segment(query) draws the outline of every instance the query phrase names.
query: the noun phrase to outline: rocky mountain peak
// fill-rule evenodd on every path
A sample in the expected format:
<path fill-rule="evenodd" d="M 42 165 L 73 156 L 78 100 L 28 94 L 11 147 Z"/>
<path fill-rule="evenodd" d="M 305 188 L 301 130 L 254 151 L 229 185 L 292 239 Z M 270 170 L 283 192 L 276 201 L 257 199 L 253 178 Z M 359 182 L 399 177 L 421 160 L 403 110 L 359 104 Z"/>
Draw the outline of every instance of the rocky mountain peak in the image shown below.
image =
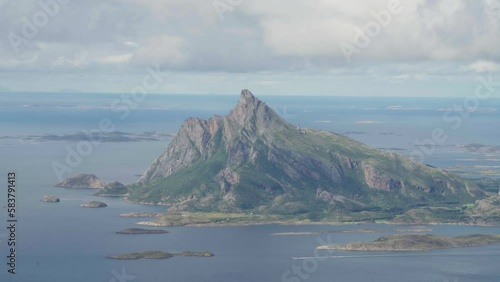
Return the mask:
<path fill-rule="evenodd" d="M 256 100 L 260 100 L 254 96 L 251 92 L 251 91 L 247 89 L 242 89 L 244 90 L 241 90 L 240 98 L 240 102 L 248 102 L 246 101 L 254 102 Z"/>
<path fill-rule="evenodd" d="M 252 94 L 250 90 L 244 89 L 241 92 L 240 99 L 236 106 L 226 117 L 229 121 L 242 127 L 258 127 L 262 129 L 270 127 L 275 123 L 288 123 L 283 119 L 273 110 L 263 102 Z"/>
<path fill-rule="evenodd" d="M 229 116 L 237 120 L 242 121 L 246 120 L 246 118 L 254 114 L 257 110 L 263 103 L 257 98 L 247 89 L 243 89 L 241 92 L 240 99 L 236 107 L 230 112 Z"/>

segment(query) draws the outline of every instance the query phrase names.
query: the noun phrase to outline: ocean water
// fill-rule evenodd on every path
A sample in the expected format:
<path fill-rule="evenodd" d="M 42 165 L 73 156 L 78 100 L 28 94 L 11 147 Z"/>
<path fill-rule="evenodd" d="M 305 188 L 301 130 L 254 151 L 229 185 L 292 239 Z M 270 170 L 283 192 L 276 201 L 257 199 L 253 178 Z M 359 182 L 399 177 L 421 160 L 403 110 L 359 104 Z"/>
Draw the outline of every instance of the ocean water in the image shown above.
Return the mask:
<path fill-rule="evenodd" d="M 70 190 L 52 187 L 59 181 L 52 167 L 53 162 L 65 163 L 68 146 L 75 148 L 76 142 L 26 142 L 26 135 L 69 134 L 96 129 L 103 118 L 111 120 L 118 131 L 137 133 L 148 131 L 175 133 L 184 120 L 191 116 L 207 118 L 214 114 L 224 115 L 234 106 L 239 96 L 212 96 L 150 95 L 122 120 L 121 113 L 110 109 L 110 105 L 122 96 L 105 94 L 78 94 L 16 93 L 0 95 L 0 170 L 2 182 L 0 196 L 0 247 L 0 281 L 42 282 L 47 281 L 190 281 L 227 282 L 284 281 L 500 281 L 500 246 L 492 246 L 411 253 L 315 253 L 314 249 L 322 242 L 341 243 L 372 240 L 391 233 L 394 229 L 407 227 L 387 225 L 334 226 L 326 225 L 292 226 L 268 225 L 233 227 L 179 227 L 167 228 L 171 233 L 160 235 L 117 235 L 115 231 L 136 226 L 138 219 L 118 217 L 123 212 L 162 211 L 166 208 L 124 203 L 121 199 L 99 198 L 87 190 Z M 456 128 L 442 117 L 448 109 L 463 103 L 463 99 L 308 97 L 269 97 L 261 98 L 292 123 L 302 127 L 312 127 L 346 134 L 369 145 L 409 155 L 420 148 L 416 143 L 431 138 L 433 129 L 441 128 L 448 138 L 445 142 L 427 148 L 435 151 L 425 155 L 425 163 L 459 172 L 470 177 L 484 175 L 499 177 L 500 158 L 495 152 L 484 154 L 465 151 L 461 146 L 472 143 L 499 145 L 500 100 L 492 99 L 483 103 Z M 95 173 L 104 180 L 132 183 L 165 148 L 169 141 L 154 142 L 100 143 L 70 173 Z M 7 217 L 6 184 L 7 172 L 12 170 L 17 172 L 17 262 L 15 275 L 7 273 Z M 173 252 L 187 250 L 214 252 L 215 256 L 210 258 L 196 258 L 176 257 L 165 260 L 120 261 L 107 259 L 107 255 L 157 249 Z M 499 234 L 500 228 L 464 226 L 429 226 L 433 234 L 454 235 L 478 233 Z M 361 228 L 386 229 L 390 233 L 340 233 L 334 231 Z M 83 209 L 80 203 L 99 199 L 109 205 L 103 209 Z M 327 233 L 295 236 L 272 236 L 277 232 L 323 232 Z M 48 194 L 59 196 L 61 203 L 53 204 L 40 202 L 40 197 Z M 335 258 L 311 258 L 317 255 Z"/>

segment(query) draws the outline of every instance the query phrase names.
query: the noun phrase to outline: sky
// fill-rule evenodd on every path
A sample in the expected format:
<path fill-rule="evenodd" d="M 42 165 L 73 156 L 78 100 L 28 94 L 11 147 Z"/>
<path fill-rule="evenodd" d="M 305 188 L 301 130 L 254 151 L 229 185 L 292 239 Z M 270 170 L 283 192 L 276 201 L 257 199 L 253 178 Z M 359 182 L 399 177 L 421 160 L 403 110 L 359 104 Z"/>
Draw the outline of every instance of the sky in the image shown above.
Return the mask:
<path fill-rule="evenodd" d="M 237 94 L 246 87 L 256 94 L 271 95 L 399 96 L 465 96 L 473 94 L 480 76 L 500 82 L 500 1 L 494 0 L 282 0 L 0 0 L 0 92 L 66 92 L 129 93 L 144 83 L 145 77 L 154 73 L 158 83 L 146 90 L 150 93 L 195 94 Z"/>

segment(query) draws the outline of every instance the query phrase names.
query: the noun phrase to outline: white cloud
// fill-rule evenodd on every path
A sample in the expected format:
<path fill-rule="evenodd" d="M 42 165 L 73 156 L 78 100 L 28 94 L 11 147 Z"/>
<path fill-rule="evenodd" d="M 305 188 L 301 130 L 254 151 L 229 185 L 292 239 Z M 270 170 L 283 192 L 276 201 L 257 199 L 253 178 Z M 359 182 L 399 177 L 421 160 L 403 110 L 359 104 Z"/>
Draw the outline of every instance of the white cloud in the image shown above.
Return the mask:
<path fill-rule="evenodd" d="M 481 61 L 476 61 L 461 69 L 466 71 L 471 70 L 477 73 L 493 72 L 498 71 L 500 70 L 500 65 L 494 62 L 490 61 L 479 60 Z"/>
<path fill-rule="evenodd" d="M 206 25 L 215 25 L 219 20 L 217 14 L 212 5 L 213 1 L 201 0 L 125 0 L 125 2 L 133 3 L 138 6 L 143 6 L 148 8 L 155 20 L 162 23 L 188 19 L 193 23 L 197 22 L 199 20 Z"/>
<path fill-rule="evenodd" d="M 353 57 L 352 63 L 348 64 L 339 45 L 343 42 L 353 45 L 357 27 L 363 30 L 374 18 L 373 14 L 387 9 L 390 0 L 272 0 L 246 0 L 224 14 L 224 21 L 220 21 L 211 0 L 88 0 L 69 2 L 32 38 L 19 47 L 20 53 L 14 53 L 7 36 L 0 37 L 0 71 L 4 73 L 29 72 L 40 73 L 48 71 L 100 73 L 104 74 L 117 70 L 125 72 L 141 72 L 144 66 L 160 64 L 163 70 L 210 74 L 215 73 L 231 73 L 240 78 L 236 83 L 249 81 L 250 74 L 273 73 L 274 77 L 254 79 L 256 87 L 280 87 L 303 75 L 323 75 L 331 77 L 367 78 L 377 82 L 410 83 L 417 81 L 429 81 L 435 78 L 450 79 L 458 75 L 474 75 L 489 71 L 500 73 L 500 0 L 401 0 L 402 12 L 391 16 L 390 23 Z M 0 1 L 0 34 L 21 33 L 23 26 L 22 17 L 30 19 L 40 8 L 37 0 L 13 1 Z"/>
<path fill-rule="evenodd" d="M 390 22 L 372 41 L 368 48 L 361 50 L 360 60 L 408 61 L 415 60 L 468 60 L 480 58 L 500 59 L 500 52 L 496 46 L 500 45 L 498 13 L 491 13 L 500 6 L 494 1 L 476 1 L 454 0 L 428 1 L 421 0 L 417 1 L 401 1 L 402 13 L 393 15 Z M 278 0 L 269 5 L 263 0 L 254 0 L 245 12 L 259 17 L 259 21 L 264 33 L 264 41 L 276 55 L 323 57 L 338 58 L 344 56 L 339 46 L 342 41 L 353 45 L 357 27 L 363 31 L 368 23 L 375 20 L 373 14 L 387 9 L 390 0 L 360 1 L 325 0 L 321 1 L 298 1 Z"/>
<path fill-rule="evenodd" d="M 112 64 L 127 63 L 133 55 L 134 54 L 128 53 L 124 54 L 112 55 L 101 57 L 96 58 L 95 61 L 101 64 Z"/>

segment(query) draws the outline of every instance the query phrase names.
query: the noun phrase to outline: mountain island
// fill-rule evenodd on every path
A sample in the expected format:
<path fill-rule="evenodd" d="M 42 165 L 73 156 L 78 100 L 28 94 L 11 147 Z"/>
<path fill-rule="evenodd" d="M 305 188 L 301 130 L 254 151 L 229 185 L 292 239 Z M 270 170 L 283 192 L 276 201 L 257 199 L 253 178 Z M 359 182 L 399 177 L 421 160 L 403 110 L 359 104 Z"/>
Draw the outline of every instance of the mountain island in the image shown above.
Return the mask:
<path fill-rule="evenodd" d="M 222 213 L 221 218 L 226 218 L 225 214 L 267 215 L 315 221 L 333 221 L 392 220 L 420 209 L 432 210 L 436 207 L 452 212 L 490 195 L 475 184 L 447 171 L 412 161 L 405 156 L 372 148 L 351 138 L 335 133 L 316 129 L 298 128 L 281 117 L 272 109 L 247 90 L 242 90 L 237 106 L 225 116 L 214 116 L 207 120 L 196 118 L 187 119 L 166 149 L 150 166 L 137 183 L 130 186 L 128 200 L 143 203 L 168 205 L 170 212 Z"/>

